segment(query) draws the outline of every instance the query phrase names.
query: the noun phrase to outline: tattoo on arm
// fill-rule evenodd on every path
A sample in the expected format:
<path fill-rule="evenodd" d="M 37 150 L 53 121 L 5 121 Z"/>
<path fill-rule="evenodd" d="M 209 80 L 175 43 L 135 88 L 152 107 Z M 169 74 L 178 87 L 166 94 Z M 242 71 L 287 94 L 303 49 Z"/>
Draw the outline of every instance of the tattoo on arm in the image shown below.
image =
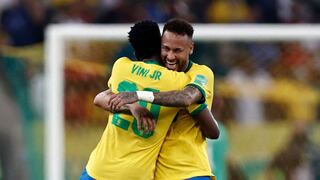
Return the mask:
<path fill-rule="evenodd" d="M 192 86 L 187 86 L 181 91 L 172 91 L 164 92 L 154 93 L 154 99 L 153 103 L 165 106 L 176 107 L 186 107 L 198 101 L 202 98 L 202 95 L 200 91 L 196 88 Z"/>

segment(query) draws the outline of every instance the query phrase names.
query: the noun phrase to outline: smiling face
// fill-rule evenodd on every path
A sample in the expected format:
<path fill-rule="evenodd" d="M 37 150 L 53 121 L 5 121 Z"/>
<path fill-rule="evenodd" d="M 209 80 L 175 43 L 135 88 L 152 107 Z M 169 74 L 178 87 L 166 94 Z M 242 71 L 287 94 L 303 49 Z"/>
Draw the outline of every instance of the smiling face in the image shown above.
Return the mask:
<path fill-rule="evenodd" d="M 161 56 L 164 64 L 168 69 L 176 71 L 185 71 L 188 66 L 189 61 L 189 57 L 193 52 L 193 46 L 194 48 L 193 41 L 186 35 L 180 35 L 169 31 L 165 31 L 162 36 Z"/>

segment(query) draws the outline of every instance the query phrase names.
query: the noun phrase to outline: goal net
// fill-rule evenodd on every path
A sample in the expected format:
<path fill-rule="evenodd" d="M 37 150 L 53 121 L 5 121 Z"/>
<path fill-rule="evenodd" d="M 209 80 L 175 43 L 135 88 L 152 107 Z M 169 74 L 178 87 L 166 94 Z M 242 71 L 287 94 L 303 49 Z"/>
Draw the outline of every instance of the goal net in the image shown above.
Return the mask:
<path fill-rule="evenodd" d="M 320 26 L 314 25 L 224 25 L 194 24 L 195 51 L 191 58 L 192 61 L 209 66 L 215 74 L 215 95 L 213 109 L 214 115 L 225 128 L 226 139 L 222 139 L 219 144 L 215 141 L 208 141 L 210 159 L 215 170 L 213 159 L 217 154 L 216 149 L 226 146 L 227 155 L 237 166 L 240 173 L 250 178 L 265 177 L 280 151 L 287 147 L 290 140 L 301 126 L 305 127 L 314 142 L 320 144 L 318 129 L 319 115 L 320 59 Z M 95 95 L 99 92 L 107 88 L 107 83 L 113 63 L 118 57 L 127 56 L 134 58 L 132 50 L 127 41 L 127 33 L 130 29 L 131 24 L 89 25 L 77 25 L 52 25 L 47 29 L 45 47 L 45 75 L 46 79 L 45 114 L 45 175 L 47 180 L 77 179 L 84 168 L 91 152 L 99 140 L 106 124 L 107 113 L 95 107 L 92 102 Z M 314 125 L 310 130 L 310 124 Z"/>

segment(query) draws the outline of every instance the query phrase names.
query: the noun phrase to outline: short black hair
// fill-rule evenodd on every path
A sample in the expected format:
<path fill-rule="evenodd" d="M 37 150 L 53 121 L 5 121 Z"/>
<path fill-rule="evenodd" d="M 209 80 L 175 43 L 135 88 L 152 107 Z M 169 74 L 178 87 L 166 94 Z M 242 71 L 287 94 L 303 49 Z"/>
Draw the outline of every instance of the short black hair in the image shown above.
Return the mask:
<path fill-rule="evenodd" d="M 161 35 L 159 27 L 157 23 L 149 20 L 145 20 L 135 23 L 134 25 L 131 29 L 129 33 L 129 41 L 133 48 L 135 52 L 136 58 L 139 60 L 141 60 L 154 57 L 155 56 L 160 57 L 161 51 Z"/>
<path fill-rule="evenodd" d="M 182 19 L 175 19 L 177 18 L 169 20 L 167 23 L 165 23 L 163 30 L 163 34 L 166 31 L 172 32 L 182 36 L 186 35 L 190 38 L 192 39 L 193 38 L 193 34 L 194 30 L 191 24 L 188 22 Z"/>

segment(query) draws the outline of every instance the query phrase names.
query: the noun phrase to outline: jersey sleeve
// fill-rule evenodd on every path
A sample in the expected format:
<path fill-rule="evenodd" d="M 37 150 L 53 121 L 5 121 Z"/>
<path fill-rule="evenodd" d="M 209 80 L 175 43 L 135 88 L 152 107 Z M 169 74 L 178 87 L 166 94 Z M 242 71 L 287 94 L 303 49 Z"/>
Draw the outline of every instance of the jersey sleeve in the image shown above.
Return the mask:
<path fill-rule="evenodd" d="M 191 82 L 186 86 L 192 86 L 196 88 L 200 91 L 202 95 L 202 99 L 200 100 L 198 104 L 194 104 L 187 107 L 189 113 L 193 116 L 195 116 L 199 114 L 202 110 L 206 108 L 206 107 L 211 108 L 211 106 L 213 98 L 214 75 L 211 69 L 206 66 L 201 66 L 201 68 L 195 68 L 198 70 L 191 70 L 191 71 L 189 75 L 191 79 Z"/>

